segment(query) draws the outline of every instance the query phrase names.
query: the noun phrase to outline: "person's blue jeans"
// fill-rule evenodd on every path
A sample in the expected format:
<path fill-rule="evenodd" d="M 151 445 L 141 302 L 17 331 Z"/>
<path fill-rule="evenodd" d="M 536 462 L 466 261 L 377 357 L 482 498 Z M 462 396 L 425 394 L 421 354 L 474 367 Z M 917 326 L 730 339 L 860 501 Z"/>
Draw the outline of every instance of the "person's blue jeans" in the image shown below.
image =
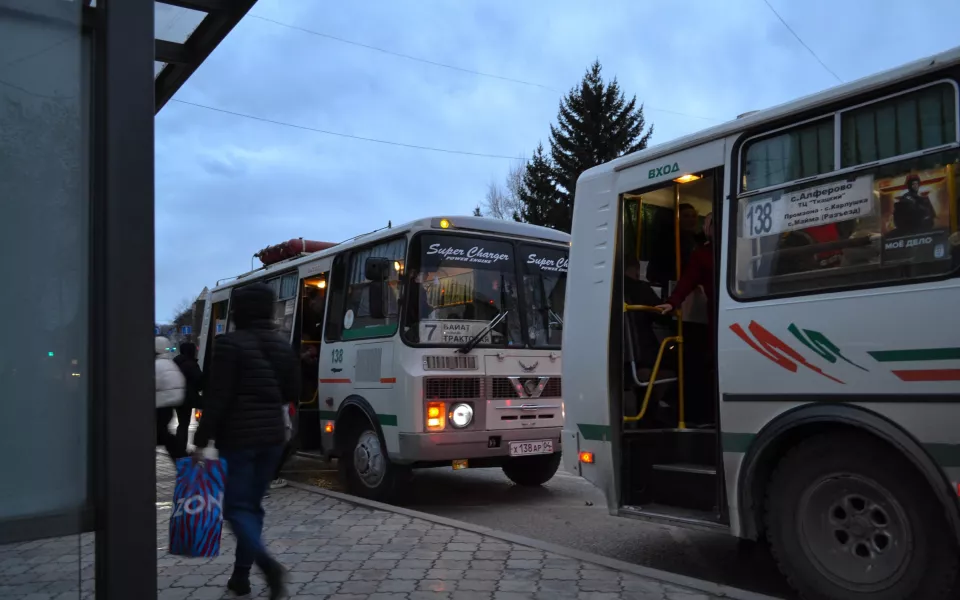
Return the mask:
<path fill-rule="evenodd" d="M 224 517 L 230 525 L 237 540 L 235 566 L 247 569 L 268 556 L 261 537 L 264 517 L 262 502 L 283 452 L 283 445 L 227 451 L 220 451 L 220 457 L 226 460 L 227 468 L 224 502 Z"/>

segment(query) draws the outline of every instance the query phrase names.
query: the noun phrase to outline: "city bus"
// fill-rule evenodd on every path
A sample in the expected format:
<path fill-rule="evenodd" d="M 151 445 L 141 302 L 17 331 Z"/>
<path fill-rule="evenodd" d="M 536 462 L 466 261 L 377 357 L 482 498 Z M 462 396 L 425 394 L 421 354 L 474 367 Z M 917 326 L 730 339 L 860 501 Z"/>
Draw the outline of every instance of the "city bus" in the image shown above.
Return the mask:
<path fill-rule="evenodd" d="M 560 434 L 562 423 L 561 352 L 569 234 L 529 224 L 475 217 L 439 217 L 393 226 L 338 244 L 303 241 L 305 252 L 275 252 L 277 245 L 258 254 L 268 265 L 222 282 L 208 292 L 198 345 L 201 365 L 208 369 L 216 335 L 231 331 L 230 300 L 233 290 L 260 281 L 276 291 L 275 325 L 301 357 L 303 373 L 296 441 L 301 452 L 328 459 L 335 458 L 349 492 L 372 499 L 387 500 L 416 468 L 446 466 L 456 468 L 499 467 L 517 485 L 538 486 L 551 479 L 561 464 Z"/>
<path fill-rule="evenodd" d="M 564 466 L 602 489 L 613 515 L 729 533 L 744 540 L 765 540 L 790 583 L 807 599 L 947 599 L 957 573 L 960 532 L 960 249 L 960 120 L 958 116 L 960 48 L 776 107 L 743 115 L 726 124 L 622 157 L 584 172 L 577 182 L 569 273 L 579 284 L 567 290 L 564 344 Z"/>

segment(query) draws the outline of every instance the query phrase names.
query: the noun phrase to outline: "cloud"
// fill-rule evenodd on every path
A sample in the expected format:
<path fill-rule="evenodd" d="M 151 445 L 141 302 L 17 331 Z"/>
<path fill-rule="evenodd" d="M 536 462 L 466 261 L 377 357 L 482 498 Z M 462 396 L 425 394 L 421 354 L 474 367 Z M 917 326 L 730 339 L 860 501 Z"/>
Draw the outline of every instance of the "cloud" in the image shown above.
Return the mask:
<path fill-rule="evenodd" d="M 576 0 L 519 3 L 500 0 L 328 3 L 305 0 L 260 0 L 250 13 L 346 39 L 468 69 L 541 84 L 553 90 L 499 80 L 417 62 L 284 27 L 248 15 L 176 95 L 180 99 L 311 128 L 410 144 L 512 156 L 529 155 L 539 141 L 546 141 L 562 92 L 575 85 L 593 59 L 600 59 L 607 77 L 617 76 L 623 90 L 646 105 L 648 122 L 655 124 L 655 144 L 716 124 L 690 115 L 730 119 L 747 110 L 766 108 L 836 84 L 760 0 L 727 3 L 686 0 L 664 3 L 612 0 L 596 5 Z M 429 215 L 466 214 L 481 201 L 491 179 L 501 180 L 511 165 L 509 160 L 455 155 L 384 145 L 267 123 L 170 102 L 156 118 L 157 319 L 168 319 L 178 301 L 225 277 L 251 269 L 251 255 L 266 245 L 295 237 L 336 241 L 384 226 Z M 832 69 L 848 80 L 946 49 L 960 15 L 960 5 L 950 0 L 930 0 L 907 10 L 893 0 L 859 0 L 846 2 L 770 0 L 779 12 Z"/>

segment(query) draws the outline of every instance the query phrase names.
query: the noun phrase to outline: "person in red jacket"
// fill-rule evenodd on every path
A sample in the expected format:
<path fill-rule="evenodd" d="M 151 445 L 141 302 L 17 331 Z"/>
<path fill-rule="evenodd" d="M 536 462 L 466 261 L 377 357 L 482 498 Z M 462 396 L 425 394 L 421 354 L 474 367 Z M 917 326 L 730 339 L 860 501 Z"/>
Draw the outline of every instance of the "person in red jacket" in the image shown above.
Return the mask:
<path fill-rule="evenodd" d="M 694 372 L 711 373 L 710 377 L 702 377 L 693 381 L 687 379 L 688 387 L 685 421 L 695 427 L 709 426 L 716 423 L 713 403 L 701 401 L 705 398 L 700 392 L 710 393 L 698 388 L 699 382 L 712 380 L 714 336 L 713 327 L 713 304 L 715 295 L 714 282 L 714 250 L 712 245 L 713 233 L 712 213 L 705 215 L 703 230 L 707 241 L 692 251 L 674 290 L 665 303 L 656 306 L 663 314 L 678 309 L 688 296 L 699 286 L 703 288 L 708 303 L 707 316 L 708 325 L 702 343 L 694 342 L 694 347 L 701 351 L 686 357 L 684 361 L 687 369 L 693 368 Z M 684 335 L 694 340 L 700 337 L 691 330 Z"/>
<path fill-rule="evenodd" d="M 712 213 L 705 215 L 703 230 L 707 240 L 691 252 L 688 262 L 673 292 L 664 304 L 657 305 L 658 309 L 665 313 L 675 310 L 680 307 L 685 300 L 698 286 L 702 287 L 707 298 L 709 318 L 712 322 L 712 309 L 714 297 L 714 260 L 712 242 L 713 235 L 712 220 Z"/>

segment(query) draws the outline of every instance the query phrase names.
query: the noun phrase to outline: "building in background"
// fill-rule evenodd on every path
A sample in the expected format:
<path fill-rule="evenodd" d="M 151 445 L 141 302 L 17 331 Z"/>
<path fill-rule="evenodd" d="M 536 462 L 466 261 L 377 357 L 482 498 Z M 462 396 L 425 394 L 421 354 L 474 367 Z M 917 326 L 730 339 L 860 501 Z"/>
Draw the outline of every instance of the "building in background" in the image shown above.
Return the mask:
<path fill-rule="evenodd" d="M 4 593 L 26 596 L 34 588 L 50 596 L 126 600 L 155 598 L 157 548 L 154 443 L 153 341 L 149 333 L 154 311 L 154 116 L 250 8 L 256 0 L 0 0 L 0 248 L 2 252 L 0 308 L 5 343 L 0 351 L 0 473 L 0 554 L 31 566 L 3 585 Z M 56 571 L 41 565 L 47 552 L 57 554 Z"/>

